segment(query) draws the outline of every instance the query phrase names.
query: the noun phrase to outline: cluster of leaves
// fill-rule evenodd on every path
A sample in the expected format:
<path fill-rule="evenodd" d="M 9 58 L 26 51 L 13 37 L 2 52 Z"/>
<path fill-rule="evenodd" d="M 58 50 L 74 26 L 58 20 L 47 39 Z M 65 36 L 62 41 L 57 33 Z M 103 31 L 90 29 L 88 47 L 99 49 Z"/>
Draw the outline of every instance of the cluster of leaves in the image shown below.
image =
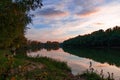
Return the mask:
<path fill-rule="evenodd" d="M 74 38 L 69 39 L 63 42 L 64 47 L 65 46 L 80 47 L 120 47 L 120 27 L 117 26 L 112 29 L 110 28 L 105 31 L 103 30 L 99 30 L 94 32 L 90 34 L 87 34 L 82 36 L 80 35 Z"/>
<path fill-rule="evenodd" d="M 32 15 L 29 14 L 30 9 L 31 10 L 35 10 L 37 8 L 42 6 L 41 0 L 0 0 L 0 43 L 1 41 L 0 47 L 7 47 L 13 44 L 15 44 L 15 43 L 14 40 L 16 40 L 23 41 L 19 39 L 23 38 L 21 39 L 25 40 L 26 38 L 24 36 L 25 32 L 27 28 L 26 25 L 30 23 L 31 23 L 32 19 L 31 21 Z M 16 44 L 20 44 L 21 43 L 16 43 Z"/>

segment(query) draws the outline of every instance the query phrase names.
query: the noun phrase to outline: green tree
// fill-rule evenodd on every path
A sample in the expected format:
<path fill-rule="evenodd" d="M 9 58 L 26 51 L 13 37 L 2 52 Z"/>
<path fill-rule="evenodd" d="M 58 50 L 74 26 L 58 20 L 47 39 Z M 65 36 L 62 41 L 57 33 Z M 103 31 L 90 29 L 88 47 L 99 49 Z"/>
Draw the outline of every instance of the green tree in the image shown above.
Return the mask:
<path fill-rule="evenodd" d="M 31 23 L 32 19 L 31 20 L 32 16 L 32 15 L 29 14 L 30 9 L 31 10 L 35 10 L 37 8 L 42 6 L 41 0 L 0 0 L 0 47 L 9 47 L 12 43 L 13 45 L 13 41 L 18 38 L 22 36 L 24 36 L 21 38 L 25 38 L 24 35 L 27 28 L 26 25 L 30 23 Z M 20 41 L 16 41 L 18 42 Z M 17 44 L 19 43 L 15 43 Z"/>

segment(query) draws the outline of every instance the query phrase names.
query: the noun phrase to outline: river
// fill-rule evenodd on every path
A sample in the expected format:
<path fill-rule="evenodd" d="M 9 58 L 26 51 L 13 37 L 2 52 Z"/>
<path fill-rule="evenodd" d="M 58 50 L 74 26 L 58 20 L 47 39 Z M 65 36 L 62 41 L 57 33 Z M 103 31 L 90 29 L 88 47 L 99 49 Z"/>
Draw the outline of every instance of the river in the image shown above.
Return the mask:
<path fill-rule="evenodd" d="M 35 52 L 29 52 L 28 51 L 27 56 L 32 57 L 47 57 L 57 60 L 66 62 L 69 67 L 71 68 L 72 72 L 74 75 L 78 74 L 82 74 L 84 72 L 88 69 L 89 69 L 90 65 L 90 63 L 92 63 L 91 66 L 95 69 L 93 70 L 99 74 L 101 73 L 101 70 L 103 70 L 103 73 L 104 77 L 108 77 L 108 71 L 111 75 L 113 72 L 113 76 L 115 80 L 119 80 L 120 78 L 120 52 L 115 50 L 105 50 L 97 49 L 99 50 L 83 49 L 64 49 L 60 48 L 57 50 L 52 50 L 48 51 L 45 49 L 40 50 Z"/>

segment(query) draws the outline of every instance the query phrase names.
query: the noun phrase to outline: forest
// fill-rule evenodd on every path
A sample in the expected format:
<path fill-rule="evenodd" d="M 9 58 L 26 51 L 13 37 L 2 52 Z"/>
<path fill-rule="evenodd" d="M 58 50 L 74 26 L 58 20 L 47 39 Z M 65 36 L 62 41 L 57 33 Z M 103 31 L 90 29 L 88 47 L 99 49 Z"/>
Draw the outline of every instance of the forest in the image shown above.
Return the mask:
<path fill-rule="evenodd" d="M 76 37 L 72 38 L 69 39 L 64 41 L 63 44 L 64 47 L 104 47 L 102 48 L 106 47 L 110 48 L 108 47 L 116 47 L 116 48 L 120 47 L 120 27 L 118 26 L 114 26 L 116 27 L 110 28 L 106 30 L 105 31 L 101 29 L 97 31 L 95 31 L 90 34 L 80 35 Z"/>

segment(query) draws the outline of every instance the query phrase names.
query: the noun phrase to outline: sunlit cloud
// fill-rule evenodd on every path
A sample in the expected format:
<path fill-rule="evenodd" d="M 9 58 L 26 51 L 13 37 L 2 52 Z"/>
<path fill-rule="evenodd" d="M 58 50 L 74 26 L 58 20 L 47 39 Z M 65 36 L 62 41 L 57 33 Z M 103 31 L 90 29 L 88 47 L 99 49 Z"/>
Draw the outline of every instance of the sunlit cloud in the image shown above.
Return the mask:
<path fill-rule="evenodd" d="M 28 25 L 31 29 L 28 30 L 26 34 L 26 37 L 29 39 L 36 40 L 44 42 L 49 41 L 47 40 L 53 41 L 57 41 L 61 42 L 72 37 L 79 35 L 87 34 L 97 30 L 102 29 L 107 30 L 105 29 L 113 27 L 117 25 L 120 26 L 120 17 L 119 19 L 120 13 L 120 1 L 118 0 L 109 0 L 111 1 L 105 0 L 86 0 L 88 1 L 82 0 L 60 0 L 62 1 L 55 0 L 51 1 L 47 0 L 42 2 L 44 3 L 44 7 L 35 11 L 31 12 L 35 14 L 35 16 L 33 19 L 33 25 Z"/>
<path fill-rule="evenodd" d="M 104 23 L 97 22 L 95 23 L 93 24 L 95 25 L 104 25 Z"/>
<path fill-rule="evenodd" d="M 98 12 L 100 10 L 96 8 L 95 9 L 89 10 L 90 9 L 82 11 L 76 14 L 77 16 L 82 18 L 91 16 L 92 15 Z"/>

